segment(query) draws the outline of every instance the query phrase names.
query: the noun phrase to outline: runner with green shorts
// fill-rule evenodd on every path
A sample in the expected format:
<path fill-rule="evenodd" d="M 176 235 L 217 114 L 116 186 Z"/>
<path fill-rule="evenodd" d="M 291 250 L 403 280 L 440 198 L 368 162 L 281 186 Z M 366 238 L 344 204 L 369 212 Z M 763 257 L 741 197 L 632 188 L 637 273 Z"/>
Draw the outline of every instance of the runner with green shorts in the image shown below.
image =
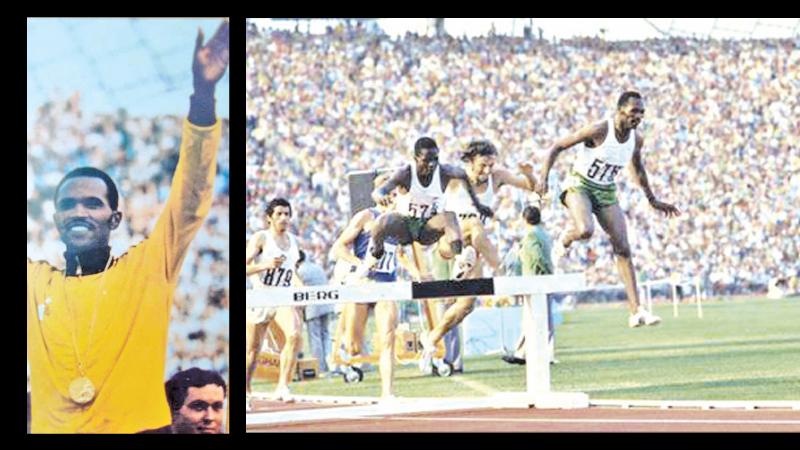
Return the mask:
<path fill-rule="evenodd" d="M 662 320 L 640 306 L 630 247 L 628 241 L 625 217 L 616 199 L 615 177 L 623 167 L 628 166 L 652 207 L 670 217 L 681 214 L 675 206 L 657 200 L 650 187 L 642 159 L 643 136 L 634 130 L 641 123 L 644 113 L 644 103 L 640 93 L 629 91 L 620 96 L 614 116 L 606 120 L 588 125 L 568 137 L 558 140 L 550 150 L 536 190 L 542 196 L 546 195 L 549 171 L 561 152 L 577 144 L 581 144 L 577 158 L 569 176 L 565 180 L 561 201 L 567 207 L 573 226 L 558 240 L 553 251 L 555 261 L 564 255 L 572 243 L 577 240 L 588 240 L 594 232 L 593 214 L 610 238 L 617 264 L 618 271 L 625 287 L 630 311 L 629 326 L 654 325 Z"/>
<path fill-rule="evenodd" d="M 414 148 L 414 162 L 398 170 L 384 183 L 376 188 L 372 193 L 372 197 L 376 204 L 386 206 L 391 203 L 390 193 L 399 186 L 408 193 L 397 199 L 396 212 L 385 213 L 377 218 L 373 227 L 368 255 L 356 271 L 356 276 L 365 276 L 373 265 L 384 255 L 384 242 L 388 237 L 397 240 L 400 245 L 408 245 L 415 242 L 425 245 L 432 245 L 444 237 L 446 245 L 439 247 L 440 255 L 447 259 L 457 257 L 462 253 L 463 241 L 454 213 L 441 211 L 441 199 L 447 186 L 452 182 L 463 184 L 475 207 L 482 214 L 490 217 L 494 214 L 489 207 L 479 203 L 465 170 L 451 165 L 439 163 L 439 150 L 435 141 L 428 137 L 422 137 L 416 141 Z"/>

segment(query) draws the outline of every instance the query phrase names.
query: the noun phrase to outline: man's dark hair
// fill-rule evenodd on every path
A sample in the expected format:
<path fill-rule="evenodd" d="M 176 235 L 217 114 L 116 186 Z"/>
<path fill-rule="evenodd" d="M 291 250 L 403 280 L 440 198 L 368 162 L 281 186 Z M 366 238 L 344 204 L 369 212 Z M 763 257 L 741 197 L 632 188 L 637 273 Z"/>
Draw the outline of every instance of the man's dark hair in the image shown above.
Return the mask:
<path fill-rule="evenodd" d="M 617 105 L 618 109 L 622 108 L 631 98 L 642 99 L 642 97 L 638 92 L 634 91 L 625 91 L 619 98 Z"/>
<path fill-rule="evenodd" d="M 279 206 L 288 207 L 290 216 L 292 215 L 292 209 L 290 203 L 286 199 L 282 198 L 275 198 L 269 203 L 266 209 L 266 213 L 268 217 L 271 217 L 275 209 Z"/>
<path fill-rule="evenodd" d="M 538 225 L 541 221 L 541 215 L 540 210 L 538 207 L 531 205 L 527 205 L 523 211 L 522 215 L 524 219 L 528 224 L 533 225 Z"/>
<path fill-rule="evenodd" d="M 421 137 L 415 142 L 414 149 L 414 155 L 419 156 L 424 149 L 438 148 L 437 144 L 432 138 L 426 137 Z"/>
<path fill-rule="evenodd" d="M 466 150 L 462 153 L 461 158 L 462 161 L 467 162 L 480 155 L 481 156 L 497 155 L 497 149 L 492 143 L 487 140 L 476 140 L 470 142 L 467 146 Z"/>
<path fill-rule="evenodd" d="M 227 395 L 227 391 L 225 381 L 217 372 L 205 370 L 197 368 L 191 368 L 174 374 L 165 384 L 165 390 L 170 409 L 173 416 L 179 411 L 187 397 L 189 387 L 202 387 L 210 384 L 214 384 L 222 387 L 224 393 Z"/>
<path fill-rule="evenodd" d="M 102 170 L 92 167 L 81 167 L 73 170 L 66 174 L 59 183 L 55 191 L 54 200 L 57 204 L 58 194 L 63 184 L 69 179 L 79 177 L 92 177 L 101 179 L 105 183 L 107 190 L 108 203 L 112 211 L 117 211 L 119 196 L 116 185 L 109 175 Z"/>

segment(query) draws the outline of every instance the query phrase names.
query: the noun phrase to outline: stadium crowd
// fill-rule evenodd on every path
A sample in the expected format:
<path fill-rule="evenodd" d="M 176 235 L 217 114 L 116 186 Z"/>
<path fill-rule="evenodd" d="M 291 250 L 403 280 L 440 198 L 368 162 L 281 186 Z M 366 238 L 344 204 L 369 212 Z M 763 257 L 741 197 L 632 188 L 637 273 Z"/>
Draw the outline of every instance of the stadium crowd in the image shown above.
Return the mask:
<path fill-rule="evenodd" d="M 295 207 L 294 231 L 311 258 L 331 272 L 327 251 L 349 217 L 348 171 L 401 166 L 411 161 L 413 141 L 424 135 L 433 137 L 441 149 L 441 161 L 459 165 L 459 152 L 471 139 L 488 138 L 500 149 L 498 164 L 513 169 L 522 161 L 533 161 L 536 175 L 553 140 L 612 114 L 621 91 L 635 89 L 643 94 L 647 111 L 639 130 L 645 135 L 644 160 L 655 195 L 678 206 L 685 214 L 669 221 L 658 216 L 628 174 L 620 175 L 618 198 L 627 216 L 634 263 L 642 279 L 661 279 L 675 272 L 686 278 L 701 274 L 716 295 L 765 290 L 770 279 L 800 275 L 800 217 L 797 212 L 800 183 L 800 40 L 721 40 L 675 38 L 613 43 L 595 38 L 552 41 L 493 35 L 477 38 L 427 37 L 410 34 L 396 38 L 358 26 L 329 28 L 326 34 L 260 30 L 250 22 L 247 31 L 247 237 L 262 227 L 266 202 L 277 196 L 288 197 Z M 575 245 L 566 262 L 566 270 L 586 270 L 589 283 L 618 283 L 610 245 L 604 233 L 596 233 L 589 244 Z M 494 233 L 502 256 L 524 232 L 518 213 L 529 199 L 512 189 L 502 189 L 495 207 Z M 571 165 L 575 149 L 563 153 L 551 175 L 552 205 L 544 210 L 544 223 L 554 236 L 566 225 L 566 210 L 556 204 L 557 185 Z"/>
<path fill-rule="evenodd" d="M 58 181 L 71 169 L 81 166 L 94 166 L 107 172 L 118 184 L 123 221 L 118 229 L 111 233 L 112 254 L 118 256 L 147 236 L 154 225 L 168 197 L 172 178 L 178 159 L 183 117 L 172 116 L 131 117 L 123 109 L 114 114 L 87 115 L 80 110 L 80 97 L 77 93 L 66 99 L 54 99 L 39 108 L 28 139 L 27 180 L 27 255 L 34 260 L 44 259 L 62 268 L 64 248 L 52 219 L 54 210 L 53 197 Z M 228 123 L 226 118 L 223 122 L 222 140 L 218 155 L 218 168 L 213 205 L 206 221 L 193 241 L 184 263 L 175 295 L 169 336 L 166 380 L 180 370 L 195 367 L 217 371 L 227 379 L 228 365 L 228 312 L 229 160 Z"/>

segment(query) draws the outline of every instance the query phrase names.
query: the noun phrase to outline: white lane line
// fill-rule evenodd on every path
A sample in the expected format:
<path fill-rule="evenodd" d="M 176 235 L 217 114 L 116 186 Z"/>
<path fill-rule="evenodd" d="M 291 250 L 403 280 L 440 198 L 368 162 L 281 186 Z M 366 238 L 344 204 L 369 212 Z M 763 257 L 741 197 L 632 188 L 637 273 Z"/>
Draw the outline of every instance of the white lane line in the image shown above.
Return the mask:
<path fill-rule="evenodd" d="M 305 422 L 327 420 L 343 420 L 356 419 L 362 417 L 391 416 L 401 414 L 447 412 L 459 410 L 468 410 L 486 407 L 486 400 L 462 399 L 444 399 L 414 400 L 400 399 L 396 401 L 371 405 L 345 406 L 330 408 L 317 408 L 311 409 L 265 412 L 251 412 L 246 415 L 246 425 L 251 426 L 295 422 Z"/>
<path fill-rule="evenodd" d="M 455 376 L 447 378 L 451 381 L 459 383 L 485 395 L 493 395 L 499 392 L 489 386 L 475 380 L 471 380 L 462 376 Z M 442 398 L 443 401 L 446 401 L 446 398 Z"/>
<path fill-rule="evenodd" d="M 385 416 L 380 419 L 391 420 L 428 421 L 473 422 L 516 422 L 523 423 L 527 422 L 534 423 L 622 423 L 629 424 L 633 423 L 650 424 L 740 424 L 745 425 L 749 424 L 766 425 L 796 425 L 800 426 L 800 420 L 735 420 L 713 419 L 568 419 L 546 418 L 480 418 L 476 417 L 468 418 L 458 418 L 424 417 L 419 416 L 413 417 L 387 417 Z M 365 419 L 375 419 L 378 417 L 364 418 Z"/>

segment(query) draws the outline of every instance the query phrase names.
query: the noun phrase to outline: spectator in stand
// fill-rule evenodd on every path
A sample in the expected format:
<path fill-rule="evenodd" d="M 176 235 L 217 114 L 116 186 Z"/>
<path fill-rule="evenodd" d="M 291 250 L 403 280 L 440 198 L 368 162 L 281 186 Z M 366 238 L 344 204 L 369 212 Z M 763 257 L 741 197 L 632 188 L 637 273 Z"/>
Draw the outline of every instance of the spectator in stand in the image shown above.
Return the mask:
<path fill-rule="evenodd" d="M 685 214 L 669 223 L 652 221 L 645 198 L 628 177 L 619 183 L 619 198 L 627 216 L 630 243 L 637 258 L 637 268 L 650 279 L 665 278 L 669 267 L 691 277 L 710 267 L 709 280 L 732 293 L 766 289 L 770 277 L 795 275 L 800 269 L 800 219 L 795 211 L 800 183 L 800 87 L 795 79 L 800 66 L 798 40 L 720 40 L 676 38 L 610 43 L 597 38 L 578 38 L 552 42 L 502 36 L 472 38 L 405 36 L 397 39 L 362 28 L 332 28 L 324 35 L 258 30 L 250 23 L 247 42 L 247 212 L 248 234 L 261 227 L 257 219 L 266 199 L 280 194 L 307 205 L 296 221 L 296 233 L 308 244 L 309 256 L 331 273 L 326 251 L 349 218 L 347 172 L 400 165 L 409 155 L 409 136 L 431 135 L 440 145 L 442 162 L 456 162 L 461 147 L 475 137 L 494 141 L 503 155 L 498 164 L 513 166 L 524 160 L 542 164 L 546 146 L 570 129 L 612 112 L 619 91 L 637 90 L 648 99 L 648 119 L 643 132 L 653 137 L 642 150 L 646 167 L 679 167 L 651 175 L 652 189 L 685 205 Z M 610 244 L 597 236 L 588 243 L 577 245 L 566 262 L 565 270 L 585 270 L 589 284 L 618 283 Z M 500 254 L 505 254 L 524 232 L 523 226 L 503 219 L 517 216 L 527 198 L 514 191 L 499 192 L 494 224 Z M 568 219 L 562 208 L 543 208 L 544 219 L 552 229 L 564 229 Z M 569 158 L 556 166 L 550 180 L 552 193 L 570 166 Z"/>

